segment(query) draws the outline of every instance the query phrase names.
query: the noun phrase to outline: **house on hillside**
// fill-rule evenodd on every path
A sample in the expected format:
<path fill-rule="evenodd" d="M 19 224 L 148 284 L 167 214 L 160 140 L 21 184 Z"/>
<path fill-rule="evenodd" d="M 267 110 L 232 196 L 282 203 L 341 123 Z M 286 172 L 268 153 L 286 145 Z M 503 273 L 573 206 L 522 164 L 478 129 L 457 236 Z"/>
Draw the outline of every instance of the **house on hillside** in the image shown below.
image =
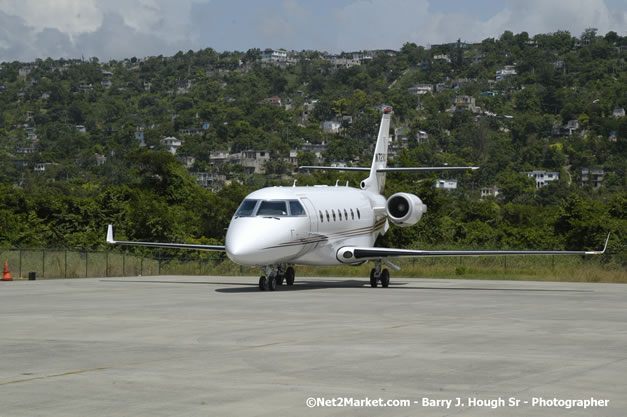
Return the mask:
<path fill-rule="evenodd" d="M 414 95 L 422 95 L 433 92 L 433 86 L 428 84 L 418 84 L 418 85 L 408 88 L 408 93 Z"/>
<path fill-rule="evenodd" d="M 166 149 L 169 152 L 173 155 L 176 155 L 177 150 L 182 146 L 182 142 L 181 140 L 176 138 L 177 137 L 167 137 L 162 139 L 161 138 L 161 143 Z"/>
<path fill-rule="evenodd" d="M 105 156 L 98 153 L 94 153 L 93 157 L 96 163 L 96 165 L 100 166 L 105 164 L 107 160 L 107 159 Z"/>
<path fill-rule="evenodd" d="M 458 189 L 457 188 L 457 179 L 438 179 L 435 184 L 435 188 L 449 191 Z"/>
<path fill-rule="evenodd" d="M 542 188 L 547 185 L 551 182 L 559 180 L 559 172 L 550 172 L 542 170 L 535 170 L 533 171 L 525 171 L 520 173 L 525 175 L 529 178 L 534 178 L 536 185 L 536 189 Z"/>
<path fill-rule="evenodd" d="M 321 127 L 324 132 L 329 133 L 338 133 L 340 129 L 341 125 L 341 122 L 335 119 L 334 120 L 330 120 L 321 122 Z"/>
<path fill-rule="evenodd" d="M 502 81 L 513 76 L 516 76 L 517 74 L 515 67 L 515 65 L 507 65 L 502 68 L 497 70 L 496 73 L 496 81 Z"/>
<path fill-rule="evenodd" d="M 490 198 L 490 197 L 494 198 L 498 197 L 501 193 L 501 189 L 499 187 L 495 186 L 490 186 L 492 187 L 484 187 L 480 189 L 481 197 L 481 199 Z"/>
<path fill-rule="evenodd" d="M 476 101 L 474 97 L 470 96 L 455 96 L 452 100 L 452 107 L 448 110 L 458 112 L 468 110 L 475 114 L 481 112 L 481 108 L 476 105 Z"/>
<path fill-rule="evenodd" d="M 590 185 L 594 188 L 600 187 L 604 179 L 605 172 L 603 168 L 582 168 L 581 173 L 581 185 Z"/>
<path fill-rule="evenodd" d="M 279 96 L 273 96 L 271 97 L 265 98 L 257 102 L 258 105 L 267 104 L 274 105 L 280 107 L 281 107 L 282 104 L 281 99 Z"/>

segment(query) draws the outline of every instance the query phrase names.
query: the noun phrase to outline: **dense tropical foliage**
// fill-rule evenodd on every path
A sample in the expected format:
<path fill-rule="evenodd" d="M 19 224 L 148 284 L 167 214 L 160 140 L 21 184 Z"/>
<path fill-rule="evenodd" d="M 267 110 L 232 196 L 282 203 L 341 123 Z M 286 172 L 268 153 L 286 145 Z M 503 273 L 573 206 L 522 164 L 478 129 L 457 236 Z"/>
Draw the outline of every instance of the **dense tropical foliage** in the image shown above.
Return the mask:
<path fill-rule="evenodd" d="M 156 57 L 101 63 L 96 59 L 74 61 L 46 59 L 27 64 L 16 62 L 0 64 L 0 246 L 103 247 L 105 224 L 115 223 L 120 238 L 194 242 L 221 242 L 232 214 L 245 194 L 261 186 L 291 183 L 290 174 L 298 178 L 299 185 L 350 180 L 356 186 L 361 177 L 344 173 L 291 174 L 291 167 L 282 160 L 294 148 L 302 165 L 314 163 L 314 155 L 301 149 L 305 143 L 326 145 L 326 162 L 337 161 L 368 165 L 379 119 L 376 107 L 385 103 L 394 108 L 394 126 L 409 128 L 408 144 L 391 163 L 405 166 L 469 164 L 482 167 L 471 174 L 441 174 L 459 179 L 457 191 L 449 192 L 433 188 L 434 176 L 390 175 L 386 192 L 407 191 L 421 196 L 430 210 L 419 225 L 407 229 L 392 228 L 381 244 L 413 247 L 598 248 L 607 232 L 612 230 L 611 250 L 624 253 L 627 239 L 627 117 L 614 117 L 614 109 L 627 108 L 626 38 L 611 32 L 602 37 L 589 29 L 578 39 L 565 32 L 536 35 L 505 33 L 499 38 L 471 45 L 456 43 L 425 48 L 407 42 L 397 53 L 382 51 L 358 65 L 336 70 L 324 53 L 309 51 L 297 52 L 294 65 L 261 65 L 259 50 L 219 53 L 211 49 Z M 266 164 L 267 175 L 247 175 L 240 165 L 212 166 L 209 152 L 220 150 L 235 152 L 250 149 L 270 150 L 273 158 Z M 161 138 L 181 135 L 181 129 L 194 129 L 176 155 L 194 156 L 194 166 L 189 170 L 162 148 Z M 189 171 L 221 174 L 234 180 L 214 193 L 197 185 Z M 560 172 L 560 179 L 536 191 L 535 182 L 519 172 L 542 169 Z M 447 111 L 457 95 L 473 96 L 483 112 Z M 606 177 L 598 188 L 581 182 L 581 168 L 603 168 Z M 418 84 L 445 85 L 431 94 L 410 94 L 407 89 Z M 336 118 L 344 121 L 338 133 L 324 133 L 319 122 Z M 503 192 L 498 198 L 479 199 L 479 188 L 497 185 Z M 580 128 L 572 135 L 555 134 L 553 126 L 562 126 L 574 119 Z M 496 70 L 515 65 L 516 75 L 496 82 Z M 279 96 L 285 105 L 258 104 L 270 96 Z M 301 117 L 307 102 L 316 104 L 306 120 Z M 415 138 L 418 131 L 428 132 L 429 140 L 420 144 Z M 140 146 L 135 135 L 141 128 L 146 146 Z M 94 155 L 106 156 L 106 163 L 99 164 Z M 35 172 L 35 166 L 45 166 L 45 172 Z M 450 61 L 433 59 L 446 54 Z"/>

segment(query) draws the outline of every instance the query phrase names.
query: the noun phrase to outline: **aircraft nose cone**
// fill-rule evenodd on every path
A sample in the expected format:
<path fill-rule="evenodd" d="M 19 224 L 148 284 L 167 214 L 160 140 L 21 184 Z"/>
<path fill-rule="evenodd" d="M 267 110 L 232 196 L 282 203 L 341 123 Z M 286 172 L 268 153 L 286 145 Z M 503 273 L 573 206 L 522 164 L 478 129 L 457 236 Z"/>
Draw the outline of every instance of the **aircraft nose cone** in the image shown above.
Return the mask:
<path fill-rule="evenodd" d="M 228 230 L 225 241 L 225 250 L 228 257 L 234 262 L 243 265 L 259 265 L 261 261 L 262 249 L 259 245 L 250 227 L 246 227 L 247 219 L 243 221 L 233 221 Z"/>
<path fill-rule="evenodd" d="M 255 253 L 256 251 L 253 245 L 250 244 L 250 242 L 243 240 L 238 240 L 231 239 L 226 242 L 225 249 L 229 257 L 236 262 L 238 262 L 238 260 L 242 260 L 249 257 Z"/>
<path fill-rule="evenodd" d="M 297 254 L 301 247 L 297 245 L 285 245 L 293 240 L 291 229 L 282 231 L 281 227 L 287 228 L 292 226 L 281 224 L 277 219 L 257 218 L 239 218 L 232 221 L 227 232 L 225 243 L 225 250 L 227 255 L 232 261 L 241 265 L 254 266 L 269 265 L 284 262 Z"/>

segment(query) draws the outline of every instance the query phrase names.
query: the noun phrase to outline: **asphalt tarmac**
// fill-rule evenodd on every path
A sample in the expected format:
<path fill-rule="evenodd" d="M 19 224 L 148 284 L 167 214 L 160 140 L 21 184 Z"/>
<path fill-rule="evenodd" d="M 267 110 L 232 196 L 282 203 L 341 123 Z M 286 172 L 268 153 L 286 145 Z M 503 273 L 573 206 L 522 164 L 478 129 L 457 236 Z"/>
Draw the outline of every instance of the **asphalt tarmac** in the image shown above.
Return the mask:
<path fill-rule="evenodd" d="M 0 282 L 0 417 L 71 416 L 346 416 L 625 416 L 627 405 L 627 285 L 416 279 L 393 278 L 389 288 L 369 288 L 368 279 L 298 278 L 293 287 L 280 287 L 276 292 L 259 292 L 256 277 L 203 277 L 164 276 L 149 277 Z"/>

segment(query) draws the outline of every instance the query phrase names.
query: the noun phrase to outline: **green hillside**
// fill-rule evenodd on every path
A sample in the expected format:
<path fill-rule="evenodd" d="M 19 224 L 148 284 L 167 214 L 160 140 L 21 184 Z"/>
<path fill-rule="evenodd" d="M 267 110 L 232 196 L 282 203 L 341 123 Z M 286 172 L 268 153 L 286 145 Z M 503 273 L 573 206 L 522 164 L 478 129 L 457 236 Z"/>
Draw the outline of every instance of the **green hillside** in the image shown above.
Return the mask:
<path fill-rule="evenodd" d="M 0 71 L 0 246 L 103 248 L 106 223 L 116 224 L 116 238 L 207 243 L 223 242 L 224 230 L 241 199 L 250 191 L 268 185 L 291 184 L 296 177 L 299 185 L 350 181 L 356 187 L 361 176 L 342 173 L 298 173 L 294 166 L 318 162 L 368 165 L 380 117 L 378 106 L 389 105 L 394 109 L 390 164 L 399 166 L 474 165 L 482 168 L 471 173 L 411 174 L 391 175 L 386 192 L 407 191 L 419 195 L 430 209 L 418 226 L 403 229 L 392 227 L 380 244 L 406 247 L 576 249 L 600 248 L 608 231 L 613 232 L 609 251 L 625 254 L 627 242 L 627 72 L 627 38 L 611 32 L 603 36 L 590 29 L 576 38 L 567 32 L 530 36 L 508 32 L 477 44 L 454 43 L 427 48 L 407 43 L 398 51 L 364 51 L 333 56 L 317 51 L 286 52 L 273 61 L 268 51 L 220 52 L 209 49 L 163 56 L 102 63 L 97 60 L 38 60 L 33 63 L 3 62 Z M 523 171 L 556 175 L 539 186 Z M 457 179 L 454 191 L 433 187 L 439 179 Z M 168 152 L 166 137 L 178 140 L 175 156 Z"/>

